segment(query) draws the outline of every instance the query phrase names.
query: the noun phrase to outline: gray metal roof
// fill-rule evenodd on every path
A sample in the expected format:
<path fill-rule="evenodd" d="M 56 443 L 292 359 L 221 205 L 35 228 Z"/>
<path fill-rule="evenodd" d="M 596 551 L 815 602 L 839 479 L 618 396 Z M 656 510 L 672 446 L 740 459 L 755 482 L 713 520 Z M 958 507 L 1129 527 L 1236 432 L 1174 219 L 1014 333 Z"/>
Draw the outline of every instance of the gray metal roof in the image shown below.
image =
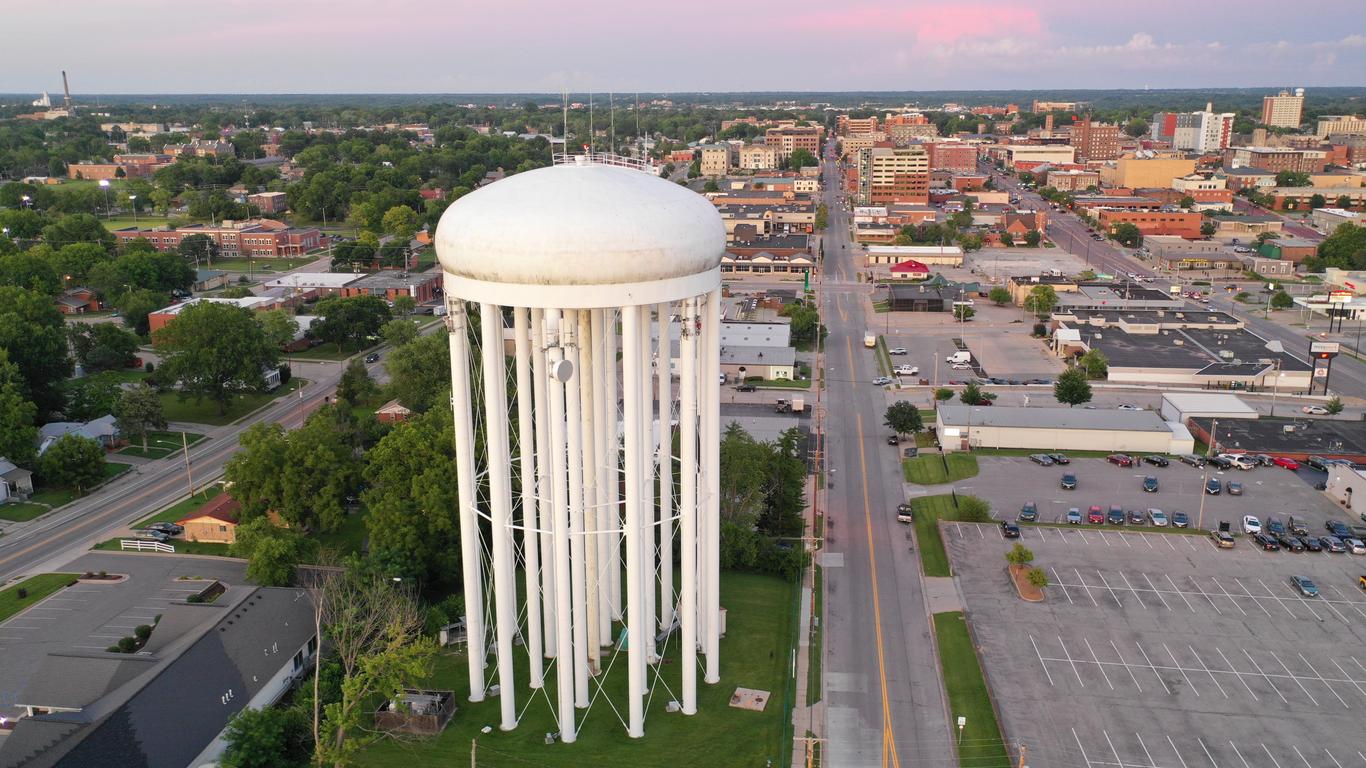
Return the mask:
<path fill-rule="evenodd" d="M 720 364 L 739 365 L 790 366 L 795 363 L 795 350 L 791 347 L 738 346 L 727 346 L 720 349 Z"/>
<path fill-rule="evenodd" d="M 1019 428 L 1162 432 L 1170 432 L 1170 428 L 1157 413 L 1150 411 L 1126 411 L 1106 409 L 1062 408 L 1043 407 L 975 406 L 940 404 L 938 408 L 938 420 L 941 425 Z"/>

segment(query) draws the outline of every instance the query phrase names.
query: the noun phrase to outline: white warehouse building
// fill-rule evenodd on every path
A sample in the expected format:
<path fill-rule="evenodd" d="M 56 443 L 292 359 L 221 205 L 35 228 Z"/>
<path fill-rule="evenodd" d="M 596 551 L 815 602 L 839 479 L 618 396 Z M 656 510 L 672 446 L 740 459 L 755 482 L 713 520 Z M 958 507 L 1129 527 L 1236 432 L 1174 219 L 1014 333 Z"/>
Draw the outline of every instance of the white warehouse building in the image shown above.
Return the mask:
<path fill-rule="evenodd" d="M 1150 411 L 1130 411 L 1043 407 L 972 406 L 941 404 L 938 408 L 937 427 L 938 440 L 944 451 L 955 451 L 988 448 L 1036 449 L 1042 451 L 1062 451 L 1073 450 L 1176 454 L 1189 453 L 1194 449 L 1194 438 L 1181 423 L 1164 421 L 1158 414 Z"/>

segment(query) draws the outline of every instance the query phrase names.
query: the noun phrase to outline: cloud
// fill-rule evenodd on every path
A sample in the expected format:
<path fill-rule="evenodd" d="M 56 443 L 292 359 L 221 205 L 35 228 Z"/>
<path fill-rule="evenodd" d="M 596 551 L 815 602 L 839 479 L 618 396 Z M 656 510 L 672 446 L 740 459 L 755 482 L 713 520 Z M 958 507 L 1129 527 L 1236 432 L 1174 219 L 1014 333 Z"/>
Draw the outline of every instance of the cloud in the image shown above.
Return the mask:
<path fill-rule="evenodd" d="M 952 43 L 967 38 L 991 37 L 1005 33 L 1040 34 L 1044 26 L 1037 10 L 1007 3 L 978 3 L 974 4 L 938 4 L 907 8 L 896 8 L 867 5 L 855 6 L 839 10 L 799 13 L 791 17 L 786 26 L 800 31 L 854 33 L 888 36 L 912 35 L 920 43 Z"/>

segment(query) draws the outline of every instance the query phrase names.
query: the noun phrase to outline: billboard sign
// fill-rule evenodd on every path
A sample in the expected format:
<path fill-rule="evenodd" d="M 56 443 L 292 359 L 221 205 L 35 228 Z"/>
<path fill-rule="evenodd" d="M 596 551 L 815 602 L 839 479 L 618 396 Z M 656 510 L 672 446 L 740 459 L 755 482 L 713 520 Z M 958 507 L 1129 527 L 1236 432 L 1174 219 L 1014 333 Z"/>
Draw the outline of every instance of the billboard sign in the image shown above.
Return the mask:
<path fill-rule="evenodd" d="M 1311 343 L 1310 348 L 1311 355 L 1317 355 L 1323 353 L 1335 355 L 1339 353 L 1341 345 L 1337 342 L 1330 342 L 1316 341 Z"/>

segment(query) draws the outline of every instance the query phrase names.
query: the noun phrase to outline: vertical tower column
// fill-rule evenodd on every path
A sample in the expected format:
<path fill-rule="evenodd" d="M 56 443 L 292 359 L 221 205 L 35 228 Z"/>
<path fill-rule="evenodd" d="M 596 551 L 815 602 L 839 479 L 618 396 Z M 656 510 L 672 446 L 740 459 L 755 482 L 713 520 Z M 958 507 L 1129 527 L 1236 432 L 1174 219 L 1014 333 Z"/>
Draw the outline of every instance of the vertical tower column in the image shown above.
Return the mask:
<path fill-rule="evenodd" d="M 513 308 L 516 362 L 519 471 L 519 499 L 522 515 L 524 584 L 527 624 L 527 650 L 529 665 L 529 685 L 533 690 L 543 687 L 544 669 L 541 608 L 539 542 L 536 491 L 536 455 L 533 422 L 533 386 L 531 382 L 531 350 L 527 308 Z"/>
<path fill-rule="evenodd" d="M 567 377 L 561 365 L 564 360 L 563 348 L 558 343 L 548 348 L 549 390 L 551 436 L 550 441 L 553 532 L 555 560 L 557 659 L 556 663 L 558 710 L 562 741 L 569 744 L 576 740 L 574 704 L 576 666 L 572 633 L 571 584 L 569 529 L 569 495 L 567 485 L 565 413 Z M 546 339 L 558 339 L 562 322 L 560 310 L 549 310 L 546 315 Z"/>
<path fill-rule="evenodd" d="M 585 709 L 589 704 L 587 648 L 584 519 L 582 400 L 580 391 L 584 378 L 578 364 L 580 342 L 578 338 L 579 309 L 564 310 L 560 328 L 561 347 L 564 359 L 569 365 L 562 368 L 569 373 L 565 385 L 566 422 L 568 431 L 567 443 L 568 505 L 570 544 L 570 576 L 573 637 L 573 655 L 567 658 L 574 664 L 575 706 Z"/>
<path fill-rule="evenodd" d="M 680 629 L 681 635 L 682 712 L 687 715 L 695 714 L 697 709 L 697 577 L 698 567 L 697 544 L 697 348 L 696 299 L 684 301 L 681 313 L 680 366 L 680 496 L 679 500 L 681 561 Z"/>
<path fill-rule="evenodd" d="M 609 594 L 612 619 L 618 621 L 623 619 L 624 601 L 622 594 L 622 567 L 621 556 L 623 523 L 622 494 L 625 479 L 622 473 L 624 448 L 618 428 L 624 425 L 624 411 L 618 412 L 618 401 L 621 391 L 630 391 L 625 382 L 624 365 L 622 377 L 619 383 L 617 357 L 624 344 L 618 344 L 617 326 L 619 318 L 624 324 L 624 317 L 630 308 L 623 308 L 620 313 L 614 309 L 605 311 L 606 316 L 604 365 L 607 372 L 604 380 L 607 387 L 605 400 L 607 412 L 606 427 L 610 434 L 608 459 L 610 519 L 608 575 L 610 579 Z"/>
<path fill-rule="evenodd" d="M 462 299 L 447 296 L 447 324 L 451 362 L 453 424 L 456 442 L 457 501 L 459 508 L 463 583 L 471 702 L 483 701 L 485 690 L 484 666 L 485 656 L 483 614 L 484 601 L 480 547 L 481 533 L 475 515 L 475 498 L 474 441 L 470 391 L 468 321 L 466 306 Z"/>
<path fill-rule="evenodd" d="M 595 353 L 591 310 L 582 310 L 578 313 L 578 360 L 577 367 L 580 397 L 582 494 L 583 498 L 582 516 L 585 586 L 585 609 L 586 643 L 578 653 L 585 658 L 587 665 L 584 682 L 585 694 L 587 687 L 587 675 L 597 675 L 599 671 L 600 643 L 599 634 L 599 587 L 597 497 L 598 467 L 596 445 L 598 434 L 597 423 L 594 419 L 594 395 L 598 388 L 597 380 L 593 377 Z"/>
<path fill-rule="evenodd" d="M 534 433 L 536 460 L 536 525 L 542 562 L 540 571 L 542 624 L 544 628 L 544 658 L 551 658 L 556 655 L 555 580 L 555 565 L 553 537 L 550 434 L 551 424 L 548 393 L 547 351 L 545 341 L 545 318 L 543 309 L 534 308 L 530 310 L 531 338 L 532 386 L 535 409 Z"/>
<path fill-rule="evenodd" d="M 513 636 L 517 633 L 516 579 L 512 540 L 509 432 L 506 375 L 502 341 L 503 324 L 500 306 L 483 302 L 481 310 L 482 361 L 489 495 L 491 543 L 494 575 L 497 657 L 501 719 L 500 728 L 505 731 L 516 728 L 515 687 L 515 669 L 513 651 Z"/>
<path fill-rule="evenodd" d="M 657 587 L 656 558 L 656 530 L 658 526 L 654 435 L 656 422 L 655 394 L 650 363 L 653 356 L 650 335 L 651 305 L 641 305 L 639 309 L 643 331 L 640 340 L 643 364 L 639 393 L 644 416 L 644 439 L 641 444 L 643 520 L 640 533 L 642 537 L 642 581 L 644 604 L 643 612 L 650 620 L 644 627 L 647 634 L 643 637 L 646 663 L 656 662 L 654 621 L 655 611 L 655 591 Z"/>
<path fill-rule="evenodd" d="M 615 468 L 617 449 L 616 407 L 614 397 L 609 410 L 607 395 L 609 375 L 615 381 L 616 371 L 615 359 L 607 357 L 607 324 L 614 317 L 603 309 L 592 310 L 593 367 L 592 376 L 594 383 L 593 413 L 596 430 L 595 445 L 596 451 L 595 466 L 597 471 L 596 526 L 599 532 L 595 538 L 598 561 L 595 577 L 597 584 L 599 635 L 600 647 L 612 644 L 611 620 L 612 612 L 610 589 L 612 578 L 608 570 L 612 567 L 611 546 L 616 540 L 609 531 L 620 527 L 612 492 L 608 488 L 608 482 L 615 484 L 619 480 Z M 590 649 L 595 661 L 600 660 L 600 650 Z"/>
<path fill-rule="evenodd" d="M 657 373 L 660 422 L 657 456 L 659 470 L 659 627 L 667 631 L 673 620 L 674 601 L 673 588 L 673 499 L 674 487 L 672 429 L 672 353 L 670 316 L 672 311 L 668 302 L 656 305 L 660 332 L 657 347 Z"/>
<path fill-rule="evenodd" d="M 642 635 L 649 631 L 650 622 L 643 614 L 641 574 L 641 493 L 642 457 L 640 383 L 646 362 L 641 355 L 641 313 L 639 307 L 624 307 L 623 312 L 623 364 L 624 384 L 626 491 L 625 505 L 626 575 L 625 582 L 627 611 L 628 661 L 628 737 L 639 738 L 643 736 L 643 703 L 645 675 L 645 646 Z"/>
<path fill-rule="evenodd" d="M 704 416 L 707 426 L 707 438 L 703 443 L 705 474 L 707 479 L 705 511 L 703 518 L 707 531 L 706 567 L 708 580 L 705 607 L 708 617 L 705 681 L 710 685 L 720 682 L 719 667 L 720 611 L 719 588 L 720 537 L 719 514 L 719 454 L 720 430 L 719 409 L 720 289 L 716 288 L 707 295 L 705 325 L 708 329 L 707 344 L 704 353 L 708 369 L 702 390 L 707 396 Z"/>

